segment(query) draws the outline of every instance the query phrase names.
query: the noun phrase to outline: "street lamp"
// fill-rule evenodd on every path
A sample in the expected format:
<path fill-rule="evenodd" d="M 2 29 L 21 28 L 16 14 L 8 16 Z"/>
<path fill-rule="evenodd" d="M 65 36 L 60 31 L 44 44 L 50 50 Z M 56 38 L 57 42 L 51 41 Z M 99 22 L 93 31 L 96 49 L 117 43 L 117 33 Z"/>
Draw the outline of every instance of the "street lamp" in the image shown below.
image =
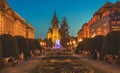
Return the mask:
<path fill-rule="evenodd" d="M 84 40 L 80 38 L 78 41 L 81 42 Z"/>
<path fill-rule="evenodd" d="M 92 36 L 92 38 L 96 36 L 95 32 Z"/>
<path fill-rule="evenodd" d="M 71 46 L 72 44 L 71 40 L 70 42 L 69 42 Z"/>
<path fill-rule="evenodd" d="M 73 42 L 73 45 L 77 44 L 76 43 L 75 39 Z"/>
<path fill-rule="evenodd" d="M 40 43 L 41 47 L 43 44 L 41 41 Z"/>
<path fill-rule="evenodd" d="M 67 42 L 68 47 L 69 46 L 69 42 Z"/>

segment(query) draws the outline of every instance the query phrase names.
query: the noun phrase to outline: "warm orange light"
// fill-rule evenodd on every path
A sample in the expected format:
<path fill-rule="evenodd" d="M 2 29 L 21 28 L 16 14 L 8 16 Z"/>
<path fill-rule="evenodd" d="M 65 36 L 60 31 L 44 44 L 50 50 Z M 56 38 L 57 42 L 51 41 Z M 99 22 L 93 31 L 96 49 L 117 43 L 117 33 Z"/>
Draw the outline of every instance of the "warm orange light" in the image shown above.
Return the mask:
<path fill-rule="evenodd" d="M 95 37 L 96 35 L 97 34 L 93 34 L 92 37 Z"/>
<path fill-rule="evenodd" d="M 82 39 L 77 40 L 80 42 L 81 42 L 84 40 Z"/>
<path fill-rule="evenodd" d="M 69 42 L 67 42 L 67 45 L 69 45 Z"/>
<path fill-rule="evenodd" d="M 76 41 L 73 41 L 73 44 L 76 44 Z"/>

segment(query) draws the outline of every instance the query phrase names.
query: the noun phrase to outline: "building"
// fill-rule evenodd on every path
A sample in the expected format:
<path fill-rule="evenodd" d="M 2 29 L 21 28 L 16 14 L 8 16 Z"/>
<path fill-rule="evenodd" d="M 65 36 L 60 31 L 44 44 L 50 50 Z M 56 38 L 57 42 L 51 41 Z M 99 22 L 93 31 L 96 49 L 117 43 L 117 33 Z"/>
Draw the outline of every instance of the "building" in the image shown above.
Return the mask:
<path fill-rule="evenodd" d="M 104 35 L 104 36 L 108 33 L 114 31 L 119 31 L 120 29 L 120 3 L 118 0 L 115 4 L 111 4 L 113 3 L 108 2 L 94 14 L 94 18 L 96 15 L 96 13 L 98 17 L 99 15 L 99 19 L 96 19 L 94 23 L 91 24 L 89 28 L 90 28 L 90 36 L 93 37 L 97 35 Z"/>
<path fill-rule="evenodd" d="M 59 23 L 58 19 L 56 15 L 56 12 L 54 12 L 54 14 L 53 18 L 51 22 L 52 24 L 52 28 L 49 28 L 47 34 L 47 39 L 51 39 L 52 40 L 52 44 L 55 45 L 55 41 L 56 43 L 58 39 L 59 40 L 61 45 L 63 46 L 61 47 L 67 47 L 67 43 L 69 40 L 69 31 L 68 33 L 69 26 L 67 24 L 67 20 L 64 16 L 62 22 L 60 27 L 59 28 Z"/>
<path fill-rule="evenodd" d="M 77 41 L 78 43 L 82 41 L 84 39 L 84 35 L 82 34 L 84 34 L 82 29 L 80 29 L 77 34 Z"/>
<path fill-rule="evenodd" d="M 0 0 L 0 35 L 5 34 L 9 34 L 13 36 L 22 36 L 26 38 L 34 38 L 34 28 L 27 22 L 18 14 L 9 6 L 6 0 Z"/>
<path fill-rule="evenodd" d="M 113 4 L 109 2 L 108 2 L 104 5 L 96 12 L 95 12 L 93 16 L 88 22 L 85 26 L 84 24 L 81 30 L 80 28 L 80 31 L 78 33 L 78 40 L 79 42 L 80 38 L 88 38 L 93 37 L 97 35 L 104 35 L 104 36 L 108 33 L 114 31 L 119 31 L 120 29 L 120 1 L 117 1 L 117 2 Z"/>
<path fill-rule="evenodd" d="M 53 44 L 55 44 L 56 40 L 60 40 L 60 36 L 59 27 L 59 23 L 58 19 L 56 15 L 56 12 L 54 12 L 54 16 L 51 22 L 52 24 L 52 28 L 49 28 L 48 31 L 47 35 L 47 39 L 52 39 Z"/>
<path fill-rule="evenodd" d="M 79 42 L 83 40 L 85 38 L 89 38 L 89 28 L 87 23 L 85 23 L 84 25 L 83 23 L 82 29 L 79 30 L 77 34 L 78 37 L 76 38 L 78 39 L 77 42 Z"/>

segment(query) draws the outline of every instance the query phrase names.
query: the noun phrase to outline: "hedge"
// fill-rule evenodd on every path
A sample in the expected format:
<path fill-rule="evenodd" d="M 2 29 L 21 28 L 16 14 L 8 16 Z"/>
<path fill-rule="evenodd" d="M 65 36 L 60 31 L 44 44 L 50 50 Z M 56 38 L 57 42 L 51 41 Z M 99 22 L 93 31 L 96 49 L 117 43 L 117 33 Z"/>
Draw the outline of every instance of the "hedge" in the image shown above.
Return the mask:
<path fill-rule="evenodd" d="M 106 54 L 110 54 L 117 55 L 118 54 L 118 50 L 120 47 L 120 31 L 115 31 L 111 32 L 107 34 L 103 43 L 102 49 L 101 52 L 101 59 L 103 59 L 103 58 Z M 119 51 L 119 53 L 120 53 L 120 52 Z"/>
<path fill-rule="evenodd" d="M 18 46 L 20 53 L 24 52 L 22 53 L 24 53 L 25 61 L 29 56 L 30 58 L 30 50 L 28 40 L 21 36 L 17 36 L 14 38 L 16 38 Z"/>
<path fill-rule="evenodd" d="M 8 57 L 13 56 L 16 58 L 19 58 L 19 52 L 17 43 L 15 38 L 12 36 L 8 34 L 4 34 L 0 36 L 0 38 L 2 45 L 2 57 L 4 58 Z"/>

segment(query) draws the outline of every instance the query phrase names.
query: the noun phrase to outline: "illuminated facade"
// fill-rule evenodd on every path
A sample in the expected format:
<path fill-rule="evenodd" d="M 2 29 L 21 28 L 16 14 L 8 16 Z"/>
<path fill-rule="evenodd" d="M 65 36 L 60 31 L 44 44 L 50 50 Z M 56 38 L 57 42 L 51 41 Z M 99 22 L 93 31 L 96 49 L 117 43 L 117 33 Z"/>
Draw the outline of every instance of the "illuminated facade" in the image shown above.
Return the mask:
<path fill-rule="evenodd" d="M 100 17 L 96 20 L 94 20 L 96 21 L 91 24 L 90 25 L 89 29 L 90 27 L 90 36 L 93 37 L 96 35 L 104 35 L 104 36 L 108 33 L 114 31 L 119 31 L 120 29 L 120 2 L 118 1 L 114 4 L 113 4 L 109 2 L 108 2 L 94 14 L 94 18 L 96 16 Z"/>
<path fill-rule="evenodd" d="M 59 25 L 59 22 L 56 15 L 56 12 L 54 12 L 54 16 L 52 20 L 52 30 L 50 27 L 47 34 L 47 39 L 52 39 L 53 44 L 55 44 L 56 40 L 60 40 Z"/>
<path fill-rule="evenodd" d="M 83 30 L 80 29 L 77 34 L 78 37 L 76 38 L 78 39 L 77 42 L 81 42 L 84 38 L 83 33 L 84 35 Z"/>
<path fill-rule="evenodd" d="M 85 27 L 84 24 L 81 30 L 81 31 L 78 32 L 78 41 L 83 35 L 83 38 L 87 38 L 96 36 L 97 35 L 104 35 L 104 36 L 108 33 L 114 31 L 119 31 L 120 29 L 120 1 L 118 1 L 114 4 L 113 4 L 109 2 L 108 2 L 103 6 L 95 13 L 94 14 L 92 18 L 90 19 L 86 25 Z"/>
<path fill-rule="evenodd" d="M 86 22 L 84 25 L 83 23 L 82 29 L 79 30 L 77 34 L 78 36 L 77 38 L 79 43 L 81 41 L 85 38 L 89 38 L 88 37 L 89 32 L 88 25 Z"/>
<path fill-rule="evenodd" d="M 20 16 L 18 14 L 12 10 L 12 9 L 8 4 L 6 0 L 0 0 L 0 35 L 5 34 L 9 34 L 15 36 L 22 36 L 26 38 L 34 38 L 34 28 L 28 23 Z"/>

